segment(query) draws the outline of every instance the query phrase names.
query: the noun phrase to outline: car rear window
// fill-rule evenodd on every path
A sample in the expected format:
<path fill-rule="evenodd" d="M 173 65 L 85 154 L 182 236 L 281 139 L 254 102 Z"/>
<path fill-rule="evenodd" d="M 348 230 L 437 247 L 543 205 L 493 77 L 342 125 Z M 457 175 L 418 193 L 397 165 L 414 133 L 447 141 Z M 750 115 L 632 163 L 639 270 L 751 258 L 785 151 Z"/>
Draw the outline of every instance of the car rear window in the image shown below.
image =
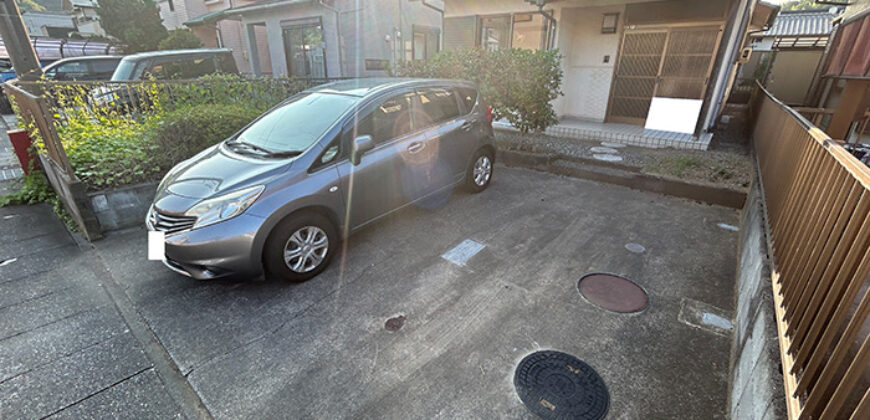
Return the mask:
<path fill-rule="evenodd" d="M 422 112 L 415 115 L 415 127 L 422 128 L 452 119 L 460 115 L 456 95 L 452 90 L 443 88 L 430 88 L 419 91 L 420 104 Z"/>
<path fill-rule="evenodd" d="M 456 90 L 458 93 L 460 100 L 463 104 L 465 113 L 470 113 L 473 109 L 475 104 L 477 103 L 478 93 L 475 89 L 471 88 L 457 88 Z"/>

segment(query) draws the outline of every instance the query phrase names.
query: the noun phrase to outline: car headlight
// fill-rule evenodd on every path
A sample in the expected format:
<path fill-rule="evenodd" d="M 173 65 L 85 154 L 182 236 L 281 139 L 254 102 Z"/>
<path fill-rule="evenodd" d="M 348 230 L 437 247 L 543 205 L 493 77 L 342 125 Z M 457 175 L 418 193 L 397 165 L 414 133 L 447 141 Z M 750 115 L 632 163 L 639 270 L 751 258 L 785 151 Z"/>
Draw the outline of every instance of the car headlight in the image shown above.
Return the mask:
<path fill-rule="evenodd" d="M 205 226 L 234 217 L 244 212 L 260 195 L 264 189 L 264 185 L 260 185 L 232 192 L 221 196 L 205 200 L 197 204 L 185 212 L 185 216 L 196 217 L 197 220 L 192 228 L 196 228 Z"/>

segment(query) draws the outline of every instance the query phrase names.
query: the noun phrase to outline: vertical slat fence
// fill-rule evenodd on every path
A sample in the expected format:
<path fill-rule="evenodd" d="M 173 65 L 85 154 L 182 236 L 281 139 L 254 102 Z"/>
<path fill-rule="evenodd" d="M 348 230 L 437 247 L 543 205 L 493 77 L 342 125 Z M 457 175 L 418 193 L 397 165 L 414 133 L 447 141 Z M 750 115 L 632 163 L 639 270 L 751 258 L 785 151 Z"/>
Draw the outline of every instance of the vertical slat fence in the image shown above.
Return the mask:
<path fill-rule="evenodd" d="M 758 85 L 752 97 L 753 137 L 761 183 L 764 193 L 771 258 L 774 297 L 788 413 L 790 419 L 818 419 L 865 418 L 870 410 L 870 390 L 868 386 L 870 367 L 870 336 L 866 323 L 870 309 L 870 185 L 870 169 L 794 110 L 786 106 Z"/>

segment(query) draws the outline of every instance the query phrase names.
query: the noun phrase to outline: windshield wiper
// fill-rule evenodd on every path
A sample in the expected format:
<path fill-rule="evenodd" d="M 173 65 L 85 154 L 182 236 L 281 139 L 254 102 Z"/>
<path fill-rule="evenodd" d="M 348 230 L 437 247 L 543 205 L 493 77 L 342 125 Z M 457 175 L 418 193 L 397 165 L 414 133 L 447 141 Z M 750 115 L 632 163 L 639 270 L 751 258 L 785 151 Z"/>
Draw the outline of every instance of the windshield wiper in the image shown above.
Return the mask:
<path fill-rule="evenodd" d="M 258 145 L 241 140 L 233 140 L 226 143 L 229 145 L 236 145 L 240 146 L 269 155 L 275 153 L 275 152 L 271 150 Z"/>
<path fill-rule="evenodd" d="M 294 157 L 299 155 L 303 152 L 302 151 L 294 150 L 295 151 L 290 151 L 274 152 L 266 154 L 267 157 L 274 158 L 283 158 Z"/>

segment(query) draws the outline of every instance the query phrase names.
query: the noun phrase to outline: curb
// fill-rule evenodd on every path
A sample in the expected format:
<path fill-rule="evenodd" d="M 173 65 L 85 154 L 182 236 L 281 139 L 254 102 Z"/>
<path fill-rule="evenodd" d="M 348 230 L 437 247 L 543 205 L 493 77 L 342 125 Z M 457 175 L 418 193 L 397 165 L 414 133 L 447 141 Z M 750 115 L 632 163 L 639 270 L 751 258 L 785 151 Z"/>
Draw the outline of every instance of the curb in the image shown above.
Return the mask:
<path fill-rule="evenodd" d="M 641 173 L 635 168 L 615 163 L 597 161 L 558 154 L 544 154 L 521 152 L 506 150 L 497 150 L 497 161 L 509 167 L 520 167 L 553 173 L 555 174 L 624 186 L 634 189 L 662 194 L 742 210 L 747 196 L 746 192 L 729 188 L 694 183 Z"/>

